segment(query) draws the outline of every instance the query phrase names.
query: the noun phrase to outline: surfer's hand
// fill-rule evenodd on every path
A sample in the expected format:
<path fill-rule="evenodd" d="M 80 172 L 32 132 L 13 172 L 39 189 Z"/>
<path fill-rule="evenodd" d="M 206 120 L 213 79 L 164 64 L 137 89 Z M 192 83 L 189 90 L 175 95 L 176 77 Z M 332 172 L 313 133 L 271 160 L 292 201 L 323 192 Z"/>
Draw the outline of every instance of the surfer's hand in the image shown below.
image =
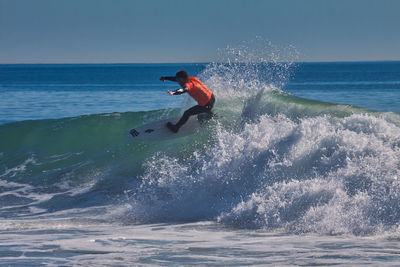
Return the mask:
<path fill-rule="evenodd" d="M 161 76 L 160 79 L 160 81 L 164 82 L 166 79 L 166 77 L 165 76 Z"/>
<path fill-rule="evenodd" d="M 170 95 L 173 95 L 174 93 L 172 91 L 168 90 L 165 91 Z"/>

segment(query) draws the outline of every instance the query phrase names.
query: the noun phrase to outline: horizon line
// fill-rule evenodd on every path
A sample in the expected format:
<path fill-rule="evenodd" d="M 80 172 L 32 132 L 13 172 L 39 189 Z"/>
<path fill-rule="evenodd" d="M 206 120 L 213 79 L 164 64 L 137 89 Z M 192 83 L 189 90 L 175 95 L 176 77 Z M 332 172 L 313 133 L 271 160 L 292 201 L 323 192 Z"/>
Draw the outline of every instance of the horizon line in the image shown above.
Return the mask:
<path fill-rule="evenodd" d="M 108 65 L 118 65 L 141 64 L 145 65 L 156 64 L 200 64 L 219 63 L 222 62 L 206 61 L 200 61 L 198 62 L 71 62 L 67 63 L 63 62 L 54 62 L 50 63 L 40 62 L 18 63 L 0 63 L 0 65 Z M 293 63 L 350 63 L 385 62 L 400 62 L 400 59 L 393 59 L 391 60 L 351 60 L 329 61 L 293 61 Z M 285 60 L 280 62 L 286 62 Z M 243 61 L 239 63 L 244 63 Z"/>

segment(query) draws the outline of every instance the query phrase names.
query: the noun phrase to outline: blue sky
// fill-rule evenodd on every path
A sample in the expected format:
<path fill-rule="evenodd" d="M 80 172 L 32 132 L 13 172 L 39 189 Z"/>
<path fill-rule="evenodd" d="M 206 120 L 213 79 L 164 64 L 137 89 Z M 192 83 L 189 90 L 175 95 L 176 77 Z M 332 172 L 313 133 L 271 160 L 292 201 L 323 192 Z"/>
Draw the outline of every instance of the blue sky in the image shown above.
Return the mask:
<path fill-rule="evenodd" d="M 218 49 L 236 45 L 244 41 L 251 40 L 258 36 L 269 40 L 278 47 L 292 45 L 300 52 L 299 61 L 351 61 L 374 60 L 400 60 L 400 1 L 392 0 L 264 0 L 115 0 L 0 0 L 0 63 L 117 63 L 140 62 L 148 63 L 157 62 L 208 62 L 216 59 Z"/>

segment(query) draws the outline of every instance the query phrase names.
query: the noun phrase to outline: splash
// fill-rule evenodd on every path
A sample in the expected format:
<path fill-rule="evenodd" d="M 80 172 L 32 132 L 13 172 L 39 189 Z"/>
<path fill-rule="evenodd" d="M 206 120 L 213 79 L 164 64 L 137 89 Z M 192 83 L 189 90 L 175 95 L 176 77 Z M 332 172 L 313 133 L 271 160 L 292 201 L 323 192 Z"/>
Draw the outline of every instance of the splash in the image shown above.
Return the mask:
<path fill-rule="evenodd" d="M 354 107 L 305 100 L 285 94 L 281 89 L 291 74 L 294 61 L 282 60 L 275 52 L 260 57 L 257 51 L 240 48 L 228 48 L 226 61 L 211 64 L 201 75 L 202 80 L 215 91 L 218 101 L 216 109 L 221 116 L 209 130 L 210 141 L 205 143 L 203 147 L 182 157 L 171 156 L 167 153 L 158 153 L 146 162 L 141 186 L 129 198 L 129 219 L 142 222 L 215 220 L 226 225 L 242 228 L 278 229 L 295 233 L 312 232 L 327 234 L 345 234 L 367 235 L 396 230 L 400 219 L 400 184 L 400 127 L 397 114 L 376 113 Z"/>

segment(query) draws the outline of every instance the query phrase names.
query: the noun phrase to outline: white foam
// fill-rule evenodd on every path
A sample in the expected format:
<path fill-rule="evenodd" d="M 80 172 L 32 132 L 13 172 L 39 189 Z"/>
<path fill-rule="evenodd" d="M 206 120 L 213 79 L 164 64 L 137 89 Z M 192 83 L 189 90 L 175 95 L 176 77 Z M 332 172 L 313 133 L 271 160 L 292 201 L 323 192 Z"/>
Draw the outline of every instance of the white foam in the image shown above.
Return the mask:
<path fill-rule="evenodd" d="M 19 174 L 25 171 L 28 164 L 35 164 L 36 162 L 35 158 L 36 157 L 33 156 L 29 157 L 22 163 L 12 168 L 8 169 L 5 170 L 3 174 L 0 174 L 0 177 L 4 177 L 8 176 L 10 177 L 14 177 Z"/>
<path fill-rule="evenodd" d="M 393 116 L 374 114 L 348 106 L 327 104 L 314 102 L 307 105 L 276 91 L 290 76 L 291 62 L 279 64 L 276 59 L 270 69 L 266 68 L 264 58 L 244 53 L 236 60 L 210 65 L 200 77 L 208 86 L 212 87 L 217 96 L 216 113 L 222 114 L 211 133 L 213 143 L 181 160 L 164 153 L 157 153 L 146 162 L 141 187 L 129 196 L 129 217 L 134 220 L 147 222 L 213 220 L 236 227 L 277 229 L 294 232 L 369 234 L 396 229 L 400 218 L 400 188 L 398 180 L 400 176 L 400 125 L 393 120 Z"/>

